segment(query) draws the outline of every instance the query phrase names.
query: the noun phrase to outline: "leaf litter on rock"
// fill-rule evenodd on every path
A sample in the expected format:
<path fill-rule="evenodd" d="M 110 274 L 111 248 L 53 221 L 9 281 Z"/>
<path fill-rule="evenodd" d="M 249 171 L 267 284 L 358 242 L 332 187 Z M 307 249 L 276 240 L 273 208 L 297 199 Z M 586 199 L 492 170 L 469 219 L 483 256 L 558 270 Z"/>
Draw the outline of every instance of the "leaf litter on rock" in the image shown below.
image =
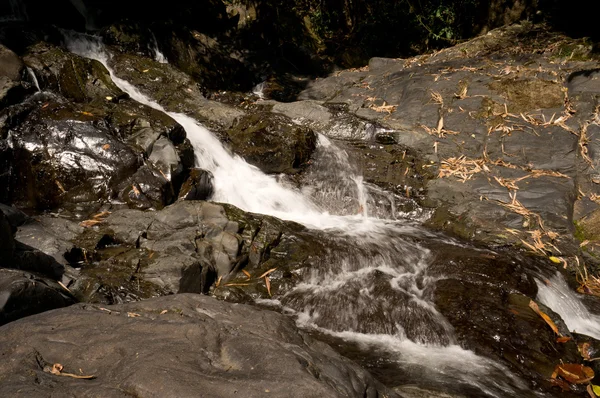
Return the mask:
<path fill-rule="evenodd" d="M 53 363 L 52 367 L 48 366 L 44 366 L 43 370 L 44 372 L 59 376 L 69 377 L 77 379 L 94 379 L 97 377 L 94 375 L 80 375 L 64 372 L 64 366 L 59 363 Z"/>

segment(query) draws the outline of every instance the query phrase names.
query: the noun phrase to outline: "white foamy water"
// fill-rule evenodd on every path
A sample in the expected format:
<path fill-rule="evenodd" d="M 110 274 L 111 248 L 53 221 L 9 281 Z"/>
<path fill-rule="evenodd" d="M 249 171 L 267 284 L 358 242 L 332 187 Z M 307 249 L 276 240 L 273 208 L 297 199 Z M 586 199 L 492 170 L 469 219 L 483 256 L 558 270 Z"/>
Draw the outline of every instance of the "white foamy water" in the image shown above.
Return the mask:
<path fill-rule="evenodd" d="M 26 68 L 29 75 L 33 81 L 34 84 L 37 89 L 38 92 L 41 92 L 41 90 L 37 77 L 33 71 L 30 67 L 28 67 Z"/>
<path fill-rule="evenodd" d="M 168 60 L 160 50 L 158 46 L 158 42 L 153 32 L 151 32 L 151 36 L 152 40 L 150 47 L 150 50 L 153 52 L 155 60 L 160 63 L 168 63 Z"/>
<path fill-rule="evenodd" d="M 316 329 L 326 334 L 372 347 L 395 356 L 401 366 L 425 367 L 426 371 L 478 389 L 486 396 L 512 396 L 525 387 L 510 372 L 495 362 L 478 356 L 456 345 L 452 328 L 435 307 L 430 296 L 432 279 L 426 275 L 431 253 L 415 241 L 431 234 L 412 223 L 374 217 L 370 214 L 394 218 L 396 212 L 393 195 L 369 187 L 349 164 L 347 155 L 324 136 L 319 136 L 318 149 L 326 162 L 312 174 L 312 185 L 302 191 L 280 184 L 275 177 L 266 175 L 226 149 L 210 131 L 188 116 L 167 111 L 126 81 L 117 77 L 107 63 L 108 57 L 100 41 L 88 40 L 69 40 L 68 47 L 73 52 L 102 62 L 108 69 L 114 82 L 134 100 L 166 113 L 182 125 L 195 150 L 197 166 L 214 174 L 214 201 L 230 203 L 246 211 L 271 215 L 282 219 L 295 221 L 312 228 L 329 232 L 324 238 L 349 249 L 342 253 L 334 251 L 318 259 L 309 267 L 298 270 L 300 282 L 281 297 L 282 306 L 297 314 L 299 326 Z M 377 293 L 380 286 L 386 286 L 385 294 Z M 373 323 L 365 320 L 372 316 L 377 319 Z M 331 204 L 348 201 L 336 207 Z M 502 374 L 504 381 L 496 379 Z"/>
<path fill-rule="evenodd" d="M 559 314 L 571 332 L 575 332 L 588 335 L 600 340 L 600 316 L 594 315 L 585 307 L 578 294 L 570 289 L 567 283 L 560 273 L 557 273 L 546 283 L 536 279 L 538 287 L 538 301 L 550 308 L 555 312 Z"/>

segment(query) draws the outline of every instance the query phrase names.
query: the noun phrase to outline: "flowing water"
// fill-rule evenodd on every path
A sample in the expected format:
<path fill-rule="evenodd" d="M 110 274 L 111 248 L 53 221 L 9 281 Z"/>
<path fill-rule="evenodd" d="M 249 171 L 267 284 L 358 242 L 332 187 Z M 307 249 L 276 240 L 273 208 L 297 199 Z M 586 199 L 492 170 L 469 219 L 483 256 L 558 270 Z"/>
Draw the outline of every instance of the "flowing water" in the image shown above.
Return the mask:
<path fill-rule="evenodd" d="M 538 300 L 543 304 L 547 306 L 560 315 L 570 331 L 588 335 L 600 340 L 600 316 L 591 313 L 579 298 L 577 293 L 571 290 L 563 277 L 558 272 L 546 282 L 542 282 L 537 278 L 536 282 L 538 286 Z"/>
<path fill-rule="evenodd" d="M 301 271 L 301 282 L 276 300 L 261 300 L 260 304 L 278 308 L 295 316 L 299 326 L 347 343 L 370 355 L 377 355 L 398 373 L 397 383 L 420 380 L 421 386 L 472 396 L 535 396 L 524 383 L 503 366 L 489 359 L 481 357 L 457 345 L 452 327 L 437 310 L 432 300 L 435 279 L 428 275 L 428 267 L 432 260 L 431 251 L 418 242 L 434 236 L 413 220 L 418 214 L 405 214 L 397 212 L 399 197 L 364 183 L 360 174 L 349 162 L 347 154 L 324 136 L 320 136 L 313 166 L 308 170 L 310 183 L 299 189 L 283 184 L 274 177 L 266 175 L 229 151 L 211 132 L 186 115 L 168 112 L 126 81 L 116 77 L 108 64 L 109 56 L 98 39 L 80 36 L 70 37 L 67 44 L 71 51 L 102 62 L 110 72 L 115 83 L 137 101 L 167 113 L 184 127 L 195 150 L 197 166 L 213 172 L 215 184 L 213 200 L 232 204 L 246 211 L 265 214 L 298 222 L 327 234 L 332 249 L 311 267 Z M 539 295 L 549 302 L 556 293 L 541 286 Z M 571 327 L 594 332 L 594 327 L 573 323 Z"/>

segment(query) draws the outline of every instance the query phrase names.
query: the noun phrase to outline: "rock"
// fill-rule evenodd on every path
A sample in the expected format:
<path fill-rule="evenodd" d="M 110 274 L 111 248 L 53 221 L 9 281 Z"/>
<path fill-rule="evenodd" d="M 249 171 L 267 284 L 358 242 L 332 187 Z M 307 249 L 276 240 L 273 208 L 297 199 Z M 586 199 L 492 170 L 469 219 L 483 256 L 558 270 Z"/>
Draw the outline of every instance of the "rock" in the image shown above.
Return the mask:
<path fill-rule="evenodd" d="M 198 120 L 217 130 L 229 128 L 233 125 L 236 119 L 244 115 L 243 111 L 232 106 L 206 99 L 198 87 L 197 83 L 187 75 L 169 64 L 160 63 L 149 58 L 128 54 L 117 54 L 110 59 L 109 63 L 117 76 L 126 80 L 138 88 L 146 95 L 171 112 L 184 113 L 192 116 Z"/>
<path fill-rule="evenodd" d="M 434 297 L 436 307 L 452 325 L 460 344 L 465 344 L 479 354 L 494 358 L 503 362 L 529 380 L 533 380 L 546 388 L 552 388 L 548 381 L 557 363 L 578 363 L 580 358 L 575 341 L 564 343 L 556 343 L 557 337 L 544 320 L 529 307 L 530 301 L 536 298 L 537 286 L 528 272 L 536 262 L 531 259 L 518 258 L 506 258 L 506 253 L 484 253 L 481 258 L 464 256 L 463 249 L 448 246 L 439 249 L 442 254 L 428 270 L 428 275 L 435 278 L 442 276 L 436 283 Z M 563 336 L 572 336 L 560 317 L 551 310 L 539 304 L 540 309 L 551 317 Z M 546 263 L 539 261 L 538 266 L 546 268 Z"/>
<path fill-rule="evenodd" d="M 160 137 L 153 145 L 148 159 L 162 174 L 166 176 L 167 179 L 171 180 L 173 175 L 177 176 L 183 172 L 179 156 L 175 147 L 170 140 L 165 137 Z"/>
<path fill-rule="evenodd" d="M 23 122 L 13 128 L 7 140 L 14 157 L 9 171 L 11 175 L 10 192 L 12 201 L 23 208 L 50 209 L 55 208 L 64 204 L 89 203 L 109 196 L 113 187 L 125 177 L 132 174 L 139 166 L 138 155 L 114 136 L 102 116 L 86 111 L 82 111 L 60 99 L 49 98 L 47 103 L 37 102 L 32 104 L 32 110 Z"/>
<path fill-rule="evenodd" d="M 14 233 L 13 228 L 10 224 L 8 219 L 0 208 L 0 258 L 2 262 L 1 265 L 6 266 L 11 263 L 12 263 L 14 254 L 15 246 L 13 235 Z"/>
<path fill-rule="evenodd" d="M 227 131 L 231 145 L 233 151 L 244 158 L 247 162 L 256 166 L 266 173 L 294 173 L 307 162 L 316 146 L 316 136 L 314 132 L 307 128 L 294 124 L 292 120 L 282 115 L 272 114 L 264 112 L 250 115 L 243 118 L 231 129 Z"/>
<path fill-rule="evenodd" d="M 0 326 L 21 318 L 53 309 L 69 306 L 76 302 L 70 293 L 53 280 L 25 272 L 0 268 Z"/>
<path fill-rule="evenodd" d="M 290 320 L 279 314 L 243 305 L 232 305 L 199 295 L 183 294 L 101 309 L 95 305 L 82 304 L 29 318 L 3 327 L 1 331 L 4 338 L 0 344 L 1 355 L 7 359 L 0 366 L 3 375 L 0 394 L 11 397 L 18 391 L 28 391 L 28 395 L 46 395 L 51 392 L 88 396 L 90 389 L 107 397 L 123 396 L 123 390 L 139 395 L 188 396 L 200 391 L 208 396 L 258 396 L 267 393 L 274 396 L 302 397 L 311 396 L 362 396 L 372 398 L 380 396 L 398 397 L 354 363 L 338 355 L 327 345 L 314 340 L 296 329 Z M 66 372 L 94 375 L 95 379 L 84 381 L 45 373 L 44 367 L 60 362 Z M 48 340 L 48 332 L 71 345 L 72 349 L 65 351 L 62 343 Z M 157 365 L 169 371 L 167 376 L 157 370 Z M 164 361 L 175 354 L 177 361 Z M 78 343 L 85 340 L 85 346 Z"/>
<path fill-rule="evenodd" d="M 188 200 L 209 200 L 213 193 L 213 175 L 208 171 L 196 168 L 191 170 L 190 169 L 190 174 L 183 184 L 179 193 L 179 199 Z"/>
<path fill-rule="evenodd" d="M 29 90 L 21 84 L 21 80 L 23 77 L 25 68 L 23 62 L 14 52 L 0 44 L 0 109 L 10 105 L 12 105 L 22 101 L 26 94 L 31 91 Z"/>
<path fill-rule="evenodd" d="M 70 100 L 79 103 L 110 97 L 116 100 L 127 96 L 112 82 L 107 70 L 100 62 L 81 57 L 72 53 L 67 52 L 60 48 L 44 43 L 38 43 L 28 49 L 28 53 L 23 57 L 26 65 L 33 69 L 43 90 L 52 90 L 58 92 Z"/>
<path fill-rule="evenodd" d="M 174 198 L 173 186 L 161 171 L 152 166 L 144 165 L 137 170 L 132 176 L 119 185 L 118 199 L 128 204 L 129 207 L 142 210 L 149 209 L 159 209 L 173 202 Z"/>

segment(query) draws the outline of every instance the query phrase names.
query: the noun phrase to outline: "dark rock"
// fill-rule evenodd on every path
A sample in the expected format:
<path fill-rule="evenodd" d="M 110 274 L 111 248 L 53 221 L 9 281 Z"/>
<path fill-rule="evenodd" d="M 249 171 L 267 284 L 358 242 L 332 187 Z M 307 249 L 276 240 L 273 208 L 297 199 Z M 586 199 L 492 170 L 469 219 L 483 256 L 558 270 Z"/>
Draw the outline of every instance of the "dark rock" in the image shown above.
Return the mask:
<path fill-rule="evenodd" d="M 186 74 L 169 64 L 160 63 L 149 58 L 137 56 L 130 54 L 117 54 L 110 59 L 109 63 L 116 75 L 128 81 L 140 89 L 142 93 L 151 98 L 169 111 L 188 114 L 212 128 L 219 129 L 229 128 L 233 125 L 236 119 L 244 115 L 243 111 L 228 105 L 214 101 L 207 100 L 198 87 L 197 83 Z"/>
<path fill-rule="evenodd" d="M 12 201 L 24 208 L 48 209 L 57 207 L 64 203 L 80 203 L 93 202 L 100 198 L 109 196 L 111 188 L 125 177 L 131 174 L 138 168 L 139 160 L 135 153 L 127 146 L 114 137 L 102 117 L 87 111 L 82 111 L 62 101 L 50 99 L 46 104 L 36 103 L 34 109 L 23 123 L 12 129 L 8 142 L 14 157 L 10 170 L 11 174 L 10 190 Z"/>
<path fill-rule="evenodd" d="M 22 84 L 21 81 L 23 77 L 25 68 L 22 60 L 17 55 L 7 48 L 0 44 L 0 109 L 17 103 L 23 100 L 28 91 Z"/>
<path fill-rule="evenodd" d="M 174 193 L 172 184 L 160 170 L 146 164 L 137 170 L 131 177 L 119 185 L 118 199 L 128 204 L 130 208 L 141 209 L 139 210 L 150 209 L 160 209 L 166 205 L 171 204 L 174 199 Z"/>
<path fill-rule="evenodd" d="M 310 158 L 316 146 L 316 135 L 312 130 L 298 125 L 285 116 L 263 112 L 250 115 L 243 118 L 231 129 L 227 131 L 231 145 L 233 151 L 244 158 L 249 163 L 256 166 L 266 173 L 292 173 L 303 167 Z"/>
<path fill-rule="evenodd" d="M 67 52 L 60 48 L 44 43 L 39 43 L 29 48 L 24 58 L 25 64 L 33 69 L 43 90 L 52 90 L 58 92 L 70 100 L 76 102 L 89 102 L 93 100 L 109 98 L 116 100 L 127 96 L 112 82 L 108 71 L 100 62 L 81 57 L 72 53 Z"/>
<path fill-rule="evenodd" d="M 12 263 L 14 254 L 15 244 L 13 237 L 14 231 L 3 211 L 0 208 L 0 258 L 2 262 L 1 266 L 6 266 L 11 263 Z"/>
<path fill-rule="evenodd" d="M 21 318 L 46 311 L 71 305 L 76 302 L 70 293 L 53 280 L 22 271 L 12 270 L 0 268 L 0 326 Z"/>
<path fill-rule="evenodd" d="M 530 300 L 535 300 L 537 287 L 533 279 L 527 272 L 532 266 L 532 261 L 519 258 L 506 259 L 506 253 L 483 253 L 478 257 L 466 258 L 462 249 L 446 247 L 427 272 L 433 277 L 442 277 L 436 283 L 434 298 L 436 306 L 453 327 L 459 342 L 473 349 L 476 353 L 501 360 L 514 370 L 520 373 L 528 380 L 533 380 L 546 388 L 551 388 L 549 380 L 556 364 L 563 363 L 578 363 L 580 359 L 576 344 L 572 341 L 565 343 L 557 343 L 555 334 L 542 318 L 529 307 Z M 570 332 L 559 316 L 539 303 L 541 310 L 550 316 L 557 325 L 562 335 L 571 336 Z"/>
<path fill-rule="evenodd" d="M 179 199 L 190 200 L 209 200 L 213 193 L 213 178 L 212 173 L 201 169 L 192 169 L 189 176 L 181 187 L 179 194 Z"/>
<path fill-rule="evenodd" d="M 352 362 L 338 355 L 326 344 L 316 341 L 296 329 L 291 320 L 281 315 L 247 306 L 224 303 L 201 295 L 183 294 L 101 309 L 95 305 L 82 304 L 29 318 L 3 327 L 0 353 L 6 360 L 0 366 L 3 376 L 0 394 L 11 397 L 18 391 L 28 391 L 28 395 L 46 395 L 50 393 L 65 393 L 88 397 L 90 391 L 108 397 L 121 397 L 124 390 L 129 394 L 180 396 L 194 395 L 200 391 L 208 396 L 260 396 L 266 393 L 275 396 L 299 397 L 314 396 L 358 396 L 372 398 L 380 396 L 397 397 L 395 393 L 387 389 Z M 93 374 L 96 378 L 84 382 L 68 377 L 59 377 L 45 372 L 45 367 L 58 362 L 64 365 L 64 372 Z M 156 363 L 165 368 L 164 359 L 174 355 L 178 360 L 168 364 L 169 375 L 156 371 Z M 60 342 L 48 341 L 49 334 L 60 337 Z M 64 351 L 64 341 L 73 347 Z"/>

